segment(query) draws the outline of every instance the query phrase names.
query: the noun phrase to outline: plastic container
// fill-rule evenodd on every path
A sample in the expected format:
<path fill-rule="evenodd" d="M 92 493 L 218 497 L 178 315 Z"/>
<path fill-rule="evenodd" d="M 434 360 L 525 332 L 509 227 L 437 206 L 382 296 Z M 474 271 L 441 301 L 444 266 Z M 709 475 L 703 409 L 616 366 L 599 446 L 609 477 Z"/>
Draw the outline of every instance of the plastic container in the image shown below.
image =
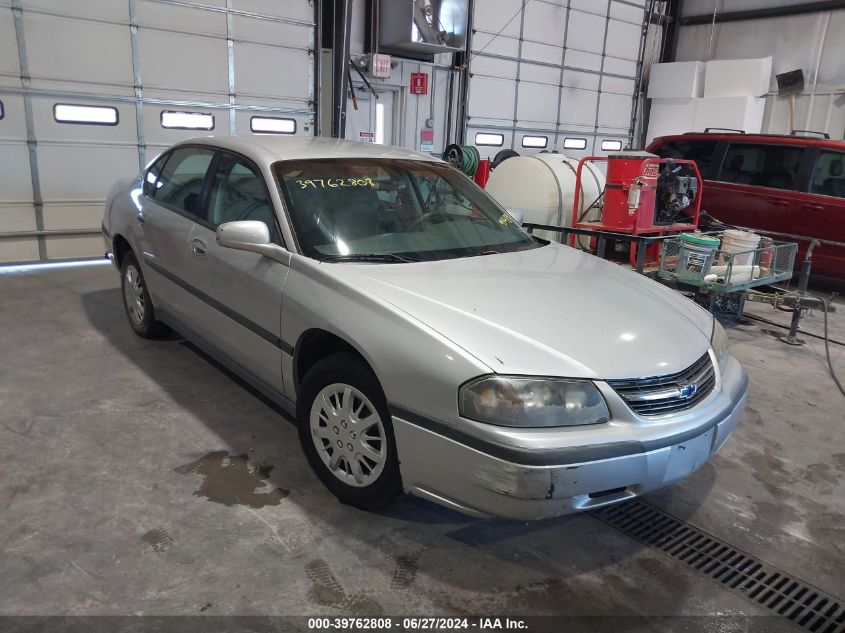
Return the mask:
<path fill-rule="evenodd" d="M 755 264 L 754 259 L 755 254 L 754 250 L 758 248 L 761 237 L 754 233 L 730 229 L 725 231 L 724 230 L 721 250 L 727 253 L 738 254 L 733 257 L 733 266 L 752 266 Z"/>
<path fill-rule="evenodd" d="M 709 272 L 720 243 L 718 238 L 704 235 L 697 232 L 681 234 L 676 274 L 679 279 L 699 280 Z"/>

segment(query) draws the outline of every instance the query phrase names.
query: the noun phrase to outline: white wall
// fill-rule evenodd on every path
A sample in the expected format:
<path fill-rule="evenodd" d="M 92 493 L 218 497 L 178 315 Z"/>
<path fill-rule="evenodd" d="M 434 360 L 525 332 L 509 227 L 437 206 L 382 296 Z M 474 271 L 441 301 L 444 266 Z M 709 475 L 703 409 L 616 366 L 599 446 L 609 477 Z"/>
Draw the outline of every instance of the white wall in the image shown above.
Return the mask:
<path fill-rule="evenodd" d="M 731 59 L 773 56 L 773 73 L 764 117 L 763 132 L 789 133 L 790 99 L 777 95 L 777 86 L 774 75 L 801 68 L 805 78 L 805 92 L 796 99 L 794 128 L 828 132 L 835 139 L 845 139 L 845 49 L 845 10 L 811 14 L 719 23 L 712 30 L 710 24 L 679 27 L 676 61 L 707 60 L 710 49 L 710 59 Z M 734 11 L 795 4 L 799 2 L 752 0 L 726 2 L 719 0 L 719 10 Z M 684 16 L 712 14 L 713 0 L 687 0 L 684 4 Z"/>

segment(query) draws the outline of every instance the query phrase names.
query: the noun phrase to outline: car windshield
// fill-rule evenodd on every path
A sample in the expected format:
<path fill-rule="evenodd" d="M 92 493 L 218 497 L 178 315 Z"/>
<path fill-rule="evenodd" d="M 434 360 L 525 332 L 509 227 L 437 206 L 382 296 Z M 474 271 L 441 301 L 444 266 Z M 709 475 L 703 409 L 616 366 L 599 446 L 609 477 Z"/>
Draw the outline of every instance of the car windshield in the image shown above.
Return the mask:
<path fill-rule="evenodd" d="M 274 167 L 301 250 L 306 256 L 327 261 L 374 261 L 397 262 L 444 259 L 505 252 L 535 248 L 540 244 L 518 226 L 508 213 L 462 174 L 443 164 L 418 160 L 352 159 L 322 159 L 277 162 Z"/>

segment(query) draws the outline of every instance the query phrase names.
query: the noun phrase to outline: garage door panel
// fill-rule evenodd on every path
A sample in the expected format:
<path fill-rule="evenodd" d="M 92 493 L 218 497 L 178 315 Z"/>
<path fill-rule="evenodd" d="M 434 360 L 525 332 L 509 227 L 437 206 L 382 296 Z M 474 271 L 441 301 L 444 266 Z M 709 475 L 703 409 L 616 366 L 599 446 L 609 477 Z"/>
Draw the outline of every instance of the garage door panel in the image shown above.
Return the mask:
<path fill-rule="evenodd" d="M 104 246 L 102 236 L 73 235 L 64 237 L 50 236 L 45 237 L 45 246 L 48 259 L 71 259 L 93 257 L 102 257 L 104 254 Z"/>
<path fill-rule="evenodd" d="M 602 55 L 571 49 L 567 49 L 564 62 L 566 66 L 578 69 L 597 71 L 601 71 L 602 67 Z"/>
<path fill-rule="evenodd" d="M 5 142 L 0 144 L 0 162 L 3 172 L 3 185 L 0 189 L 0 203 L 12 201 L 17 202 L 27 201 L 31 203 L 32 197 L 31 179 L 28 146 L 23 142 Z M 0 232 L 6 229 L 0 228 Z M 0 121 L 1 126 L 4 121 Z"/>
<path fill-rule="evenodd" d="M 501 36 L 496 37 L 492 34 L 478 32 L 473 35 L 472 44 L 473 51 L 484 51 L 479 55 L 495 55 L 516 58 L 519 54 L 519 40 L 516 38 Z"/>
<path fill-rule="evenodd" d="M 43 207 L 44 229 L 51 230 L 75 229 L 80 227 L 97 229 L 102 221 L 105 203 L 100 204 L 57 204 L 45 203 Z"/>
<path fill-rule="evenodd" d="M 141 29 L 152 27 L 167 30 L 186 30 L 193 34 L 202 34 L 220 37 L 225 39 L 227 35 L 227 22 L 225 12 L 217 11 L 211 11 L 200 8 L 165 4 L 157 2 L 144 1 L 137 3 L 137 19 Z"/>
<path fill-rule="evenodd" d="M 606 22 L 605 18 L 594 14 L 580 11 L 571 11 L 570 15 L 566 41 L 567 47 L 589 52 L 601 53 L 604 45 L 605 29 Z"/>
<path fill-rule="evenodd" d="M 599 126 L 610 127 L 627 130 L 630 124 L 632 104 L 631 95 L 620 95 L 609 93 L 602 93 L 599 108 L 598 122 Z"/>
<path fill-rule="evenodd" d="M 524 62 L 520 64 L 520 79 L 522 80 L 553 85 L 559 85 L 560 79 L 560 69 L 544 65 L 540 65 Z"/>
<path fill-rule="evenodd" d="M 518 62 L 483 56 L 478 56 L 473 61 L 473 73 L 479 75 L 485 75 L 503 78 L 514 79 L 517 75 L 517 70 Z"/>
<path fill-rule="evenodd" d="M 520 19 L 515 19 L 505 26 L 509 18 L 518 12 L 523 2 L 522 0 L 483 0 L 483 10 L 477 10 L 474 14 L 473 27 L 478 30 L 494 33 L 501 31 L 502 36 L 520 37 Z"/>
<path fill-rule="evenodd" d="M 19 79 L 20 73 L 14 21 L 12 11 L 6 8 L 0 8 L 0 74 L 10 76 Z"/>
<path fill-rule="evenodd" d="M 129 3 L 112 0 L 90 0 L 67 2 L 58 2 L 54 0 L 21 0 L 21 5 L 24 11 L 44 11 L 52 13 L 57 13 L 86 18 L 92 18 L 100 20 L 127 23 L 129 18 L 128 11 Z"/>
<path fill-rule="evenodd" d="M 44 201 L 95 200 L 105 199 L 110 188 L 117 180 L 138 175 L 138 159 L 137 150 L 133 147 L 121 147 L 66 145 L 39 145 L 38 164 Z"/>
<path fill-rule="evenodd" d="M 557 120 L 559 87 L 525 82 L 519 82 L 519 92 L 517 118 L 521 120 L 540 122 L 549 122 L 553 127 Z"/>
<path fill-rule="evenodd" d="M 534 40 L 548 44 L 561 46 L 563 42 L 563 37 L 566 27 L 566 7 L 545 3 L 528 3 L 525 9 L 524 33 Z"/>
<path fill-rule="evenodd" d="M 20 231 L 32 231 L 36 230 L 35 212 L 34 205 L 30 204 L 13 204 L 0 202 L 0 233 Z M 2 238 L 0 241 L 0 250 L 2 250 L 3 243 Z M 7 197 L 4 192 L 4 198 Z"/>
<path fill-rule="evenodd" d="M 513 119 L 514 109 L 515 85 L 514 81 L 480 77 L 474 77 L 471 88 L 469 115 L 494 119 Z"/>
<path fill-rule="evenodd" d="M 641 24 L 644 17 L 644 10 L 642 6 L 636 7 L 621 2 L 611 1 L 610 16 L 615 19 L 630 22 L 636 24 Z"/>
<path fill-rule="evenodd" d="M 228 93 L 227 48 L 225 40 L 183 34 L 167 33 L 159 31 L 141 30 L 139 35 L 141 70 L 144 86 L 182 93 Z M 191 50 L 191 55 L 185 55 L 185 50 Z"/>
<path fill-rule="evenodd" d="M 132 103 L 108 102 L 78 99 L 60 99 L 37 96 L 32 98 L 32 111 L 36 136 L 40 142 L 54 142 L 83 141 L 136 144 L 135 109 Z M 57 104 L 64 104 L 113 108 L 117 111 L 118 121 L 117 125 L 97 125 L 78 123 L 58 123 L 54 117 L 54 109 Z"/>
<path fill-rule="evenodd" d="M 633 79 L 620 78 L 606 75 L 602 79 L 602 91 L 630 96 L 633 95 L 635 88 L 635 80 Z"/>
<path fill-rule="evenodd" d="M 312 43 L 312 37 L 313 29 L 293 24 L 271 20 L 234 15 L 233 20 L 233 31 L 236 40 L 245 40 L 251 42 L 264 43 L 272 45 L 283 45 L 287 47 L 293 47 L 308 48 Z"/>
<path fill-rule="evenodd" d="M 0 262 L 5 263 L 13 263 L 33 261 L 39 259 L 39 252 L 38 243 L 35 238 L 10 238 L 0 237 Z"/>
<path fill-rule="evenodd" d="M 527 41 L 523 43 L 522 54 L 523 59 L 557 65 L 559 65 L 563 57 L 563 47 L 535 43 Z"/>
<path fill-rule="evenodd" d="M 636 60 L 639 53 L 639 44 L 641 36 L 641 26 L 617 20 L 610 20 L 608 23 L 608 30 L 606 48 L 606 54 L 626 59 Z"/>
<path fill-rule="evenodd" d="M 569 69 L 565 69 L 563 75 L 563 86 L 568 87 L 598 91 L 601 79 L 599 75 L 592 73 L 583 72 Z"/>
<path fill-rule="evenodd" d="M 604 69 L 605 73 L 611 73 L 634 78 L 637 72 L 637 61 L 626 60 L 608 56 L 605 58 Z"/>
<path fill-rule="evenodd" d="M 0 120 L 0 140 L 5 141 L 17 141 L 25 143 L 27 139 L 24 103 L 22 96 L 16 94 L 0 93 L 0 100 L 3 104 L 4 114 L 4 118 Z"/>
<path fill-rule="evenodd" d="M 598 93 L 593 91 L 564 88 L 562 94 L 560 113 L 560 119 L 562 127 L 570 124 L 593 125 L 596 119 L 596 112 Z"/>
<path fill-rule="evenodd" d="M 279 17 L 300 21 L 308 23 L 313 23 L 314 17 L 314 12 L 313 8 L 308 0 L 285 0 L 284 4 L 276 0 L 233 0 L 232 6 L 235 10 Z"/>
<path fill-rule="evenodd" d="M 48 80 L 94 84 L 132 84 L 131 49 L 126 27 L 116 25 L 28 13 L 24 13 L 24 28 L 29 72 L 35 85 L 38 80 Z M 83 42 L 96 42 L 96 46 L 79 44 Z"/>
<path fill-rule="evenodd" d="M 585 12 L 605 17 L 607 14 L 608 8 L 607 3 L 603 0 L 570 0 L 570 8 L 581 12 Z"/>
<path fill-rule="evenodd" d="M 241 94 L 245 93 L 260 96 L 294 97 L 308 100 L 312 93 L 313 85 L 308 75 L 302 73 L 301 68 L 309 63 L 310 55 L 303 51 L 284 49 L 260 45 L 237 43 L 234 48 L 234 60 L 236 71 L 236 91 Z"/>

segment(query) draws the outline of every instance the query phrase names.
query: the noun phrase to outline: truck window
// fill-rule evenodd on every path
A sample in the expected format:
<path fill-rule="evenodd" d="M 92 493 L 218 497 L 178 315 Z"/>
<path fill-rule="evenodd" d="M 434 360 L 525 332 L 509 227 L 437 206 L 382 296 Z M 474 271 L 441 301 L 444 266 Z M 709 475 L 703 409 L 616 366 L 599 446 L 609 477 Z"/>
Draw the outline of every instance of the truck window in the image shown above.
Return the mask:
<path fill-rule="evenodd" d="M 798 146 L 766 144 L 732 143 L 728 148 L 717 180 L 724 182 L 788 190 L 796 190 L 798 183 L 798 176 L 805 148 Z"/>
<path fill-rule="evenodd" d="M 668 158 L 692 160 L 696 163 L 703 177 L 706 177 L 707 170 L 711 163 L 715 149 L 717 144 L 717 140 L 678 140 L 671 141 L 659 147 L 655 153 L 662 158 Z"/>
<path fill-rule="evenodd" d="M 819 155 L 814 170 L 809 193 L 845 198 L 845 162 L 845 153 L 826 150 L 822 150 Z"/>

